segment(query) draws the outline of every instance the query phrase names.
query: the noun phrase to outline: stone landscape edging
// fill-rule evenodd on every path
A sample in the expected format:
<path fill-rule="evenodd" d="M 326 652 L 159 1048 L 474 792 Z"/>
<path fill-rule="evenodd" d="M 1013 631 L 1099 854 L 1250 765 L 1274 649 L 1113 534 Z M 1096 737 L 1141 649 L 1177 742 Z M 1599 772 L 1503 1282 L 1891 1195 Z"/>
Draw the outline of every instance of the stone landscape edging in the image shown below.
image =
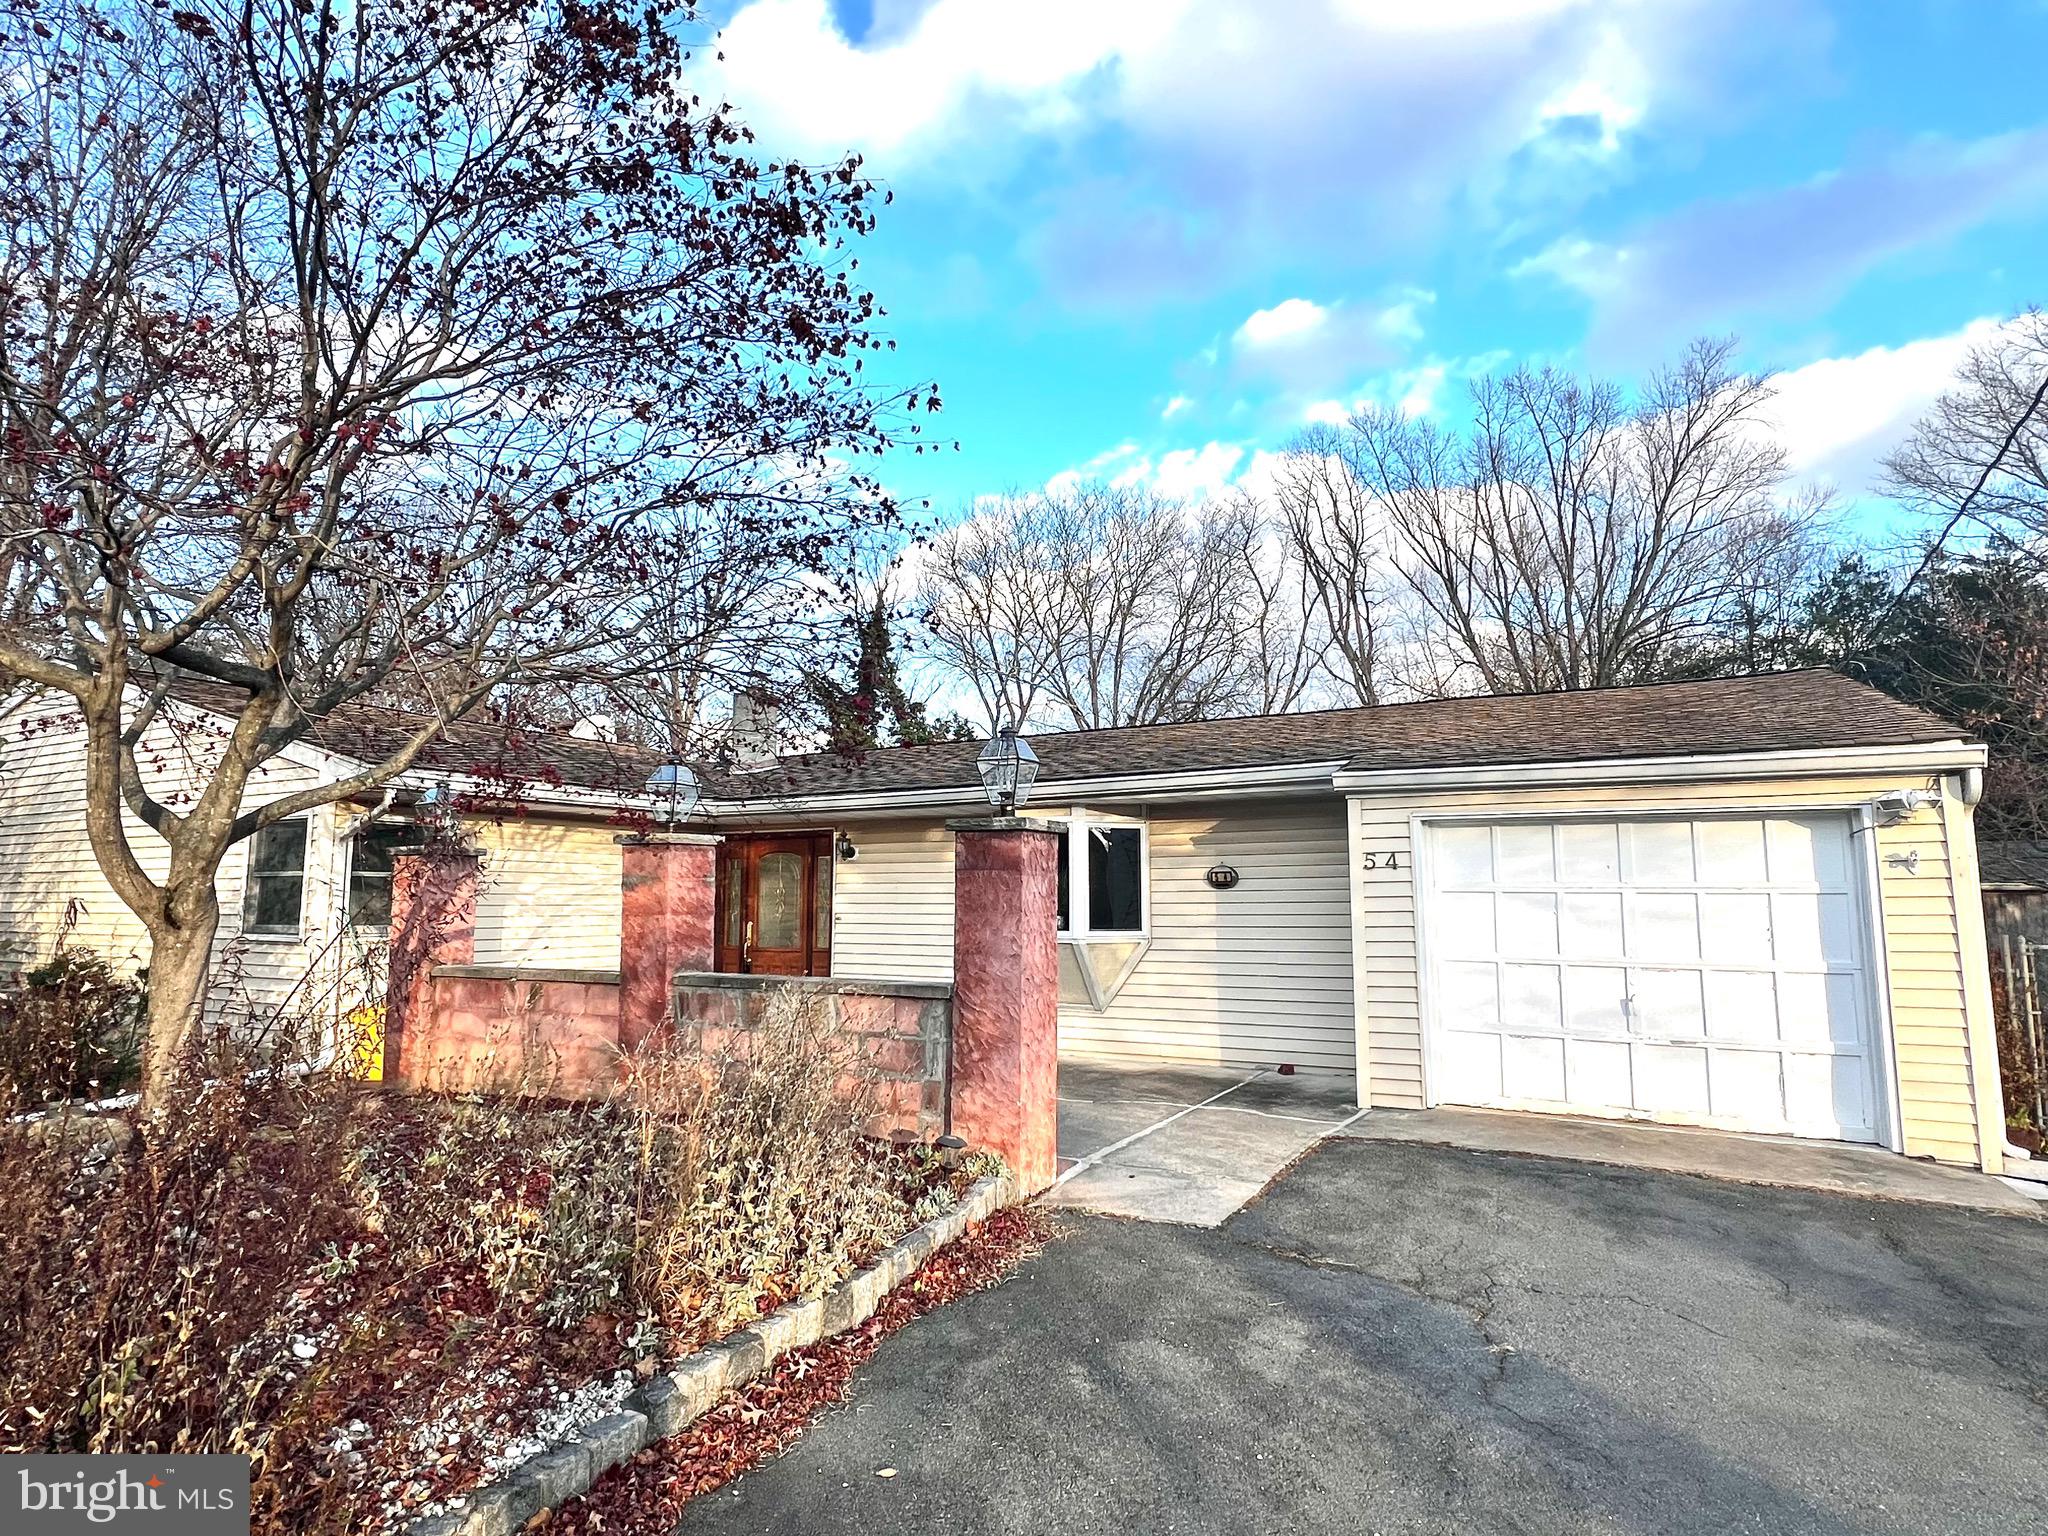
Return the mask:
<path fill-rule="evenodd" d="M 910 1278 L 932 1255 L 964 1234 L 968 1226 L 1017 1201 L 1015 1180 L 1008 1173 L 980 1178 L 953 1209 L 921 1225 L 885 1248 L 871 1265 L 847 1277 L 820 1297 L 784 1304 L 742 1329 L 655 1374 L 628 1396 L 623 1409 L 592 1421 L 461 1498 L 462 1508 L 418 1519 L 403 1528 L 406 1536 L 512 1536 L 539 1512 L 588 1491 L 602 1472 L 627 1460 L 653 1442 L 673 1436 L 706 1412 L 724 1392 L 757 1378 L 786 1353 L 848 1330 L 872 1317 L 887 1294 Z"/>

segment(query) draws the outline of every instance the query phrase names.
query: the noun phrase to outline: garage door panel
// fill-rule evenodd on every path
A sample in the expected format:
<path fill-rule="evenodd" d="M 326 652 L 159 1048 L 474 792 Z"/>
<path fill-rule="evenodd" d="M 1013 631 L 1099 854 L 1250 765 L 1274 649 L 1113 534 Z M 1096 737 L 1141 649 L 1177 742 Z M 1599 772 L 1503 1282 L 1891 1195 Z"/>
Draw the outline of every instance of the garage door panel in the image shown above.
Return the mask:
<path fill-rule="evenodd" d="M 1503 891 L 1497 898 L 1497 944 L 1503 955 L 1555 956 L 1559 947 L 1558 895 L 1551 892 L 1521 892 Z"/>
<path fill-rule="evenodd" d="M 1493 879 L 1492 834 L 1488 827 L 1446 827 L 1432 841 L 1431 853 L 1438 882 L 1444 889 L 1489 884 Z"/>
<path fill-rule="evenodd" d="M 1740 965 L 1772 962 L 1773 957 L 1771 896 L 1766 892 L 1705 892 L 1699 896 L 1702 957 L 1710 962 Z"/>
<path fill-rule="evenodd" d="M 1441 968 L 1443 1017 L 1459 1027 L 1485 1026 L 1498 1027 L 1501 1019 L 1497 964 L 1491 961 L 1446 961 Z"/>
<path fill-rule="evenodd" d="M 1503 1039 L 1502 1060 L 1503 1082 L 1515 1084 L 1517 1094 L 1535 1101 L 1563 1101 L 1566 1095 L 1565 1040 L 1560 1034 L 1545 1037 L 1508 1035 Z"/>
<path fill-rule="evenodd" d="M 1554 964 L 1529 964 L 1508 962 L 1501 965 L 1500 993 L 1501 1001 L 1500 1021 L 1505 1031 L 1561 1034 L 1563 1027 L 1561 988 L 1561 967 Z"/>
<path fill-rule="evenodd" d="M 1705 995 L 1707 1035 L 1716 1040 L 1775 1045 L 1781 1040 L 1777 978 L 1770 972 L 1719 971 L 1701 981 Z"/>
<path fill-rule="evenodd" d="M 1814 885 L 1840 888 L 1849 885 L 1846 838 L 1836 835 L 1833 823 L 1815 820 L 1773 819 L 1765 823 L 1770 881 L 1780 885 Z"/>
<path fill-rule="evenodd" d="M 1666 1108 L 1668 1112 L 1702 1115 L 1712 1112 L 1708 1083 L 1708 1052 L 1702 1047 L 1646 1043 L 1635 1046 L 1634 1063 L 1639 1095 Z"/>
<path fill-rule="evenodd" d="M 1702 975 L 1696 970 L 1642 968 L 1630 970 L 1630 993 L 1626 1016 L 1635 1034 L 1654 1039 L 1705 1036 L 1706 1028 Z"/>
<path fill-rule="evenodd" d="M 1564 891 L 1560 897 L 1560 943 L 1564 954 L 1619 959 L 1623 956 L 1622 894 L 1618 891 Z"/>
<path fill-rule="evenodd" d="M 1624 1036 L 1627 1032 L 1628 973 L 1625 968 L 1601 966 L 1568 966 L 1565 977 L 1566 1009 L 1565 1029 L 1569 1034 Z"/>
<path fill-rule="evenodd" d="M 1568 885 L 1619 885 L 1621 876 L 1619 826 L 1615 824 L 1589 823 L 1564 823 L 1557 827 L 1556 836 L 1560 883 Z"/>
<path fill-rule="evenodd" d="M 1624 840 L 1627 851 L 1625 878 L 1633 885 L 1689 885 L 1695 882 L 1692 831 L 1690 822 L 1640 822 L 1626 824 Z"/>
<path fill-rule="evenodd" d="M 1708 821 L 1697 824 L 1698 877 L 1703 883 L 1721 885 L 1741 885 L 1760 884 L 1767 880 L 1766 838 L 1764 824 L 1752 821 Z"/>
<path fill-rule="evenodd" d="M 1630 1102 L 1633 1096 L 1632 1047 L 1627 1041 L 1568 1038 L 1564 1043 L 1567 1069 L 1566 1102 L 1582 1104 L 1617 1104 Z"/>
<path fill-rule="evenodd" d="M 1458 930 L 1473 935 L 1473 952 L 1490 952 L 1500 948 L 1495 921 L 1495 896 L 1492 892 L 1446 891 L 1439 898 L 1442 921 Z"/>
<path fill-rule="evenodd" d="M 1759 1116 L 1776 1120 L 1783 1110 L 1783 1058 L 1777 1051 L 1715 1050 L 1710 1061 L 1710 1085 L 1713 1115 L 1728 1119 L 1747 1119 Z"/>
<path fill-rule="evenodd" d="M 1873 1139 L 1878 1119 L 1874 1069 L 1876 1020 L 1864 960 L 1866 917 L 1846 817 L 1817 816 L 1653 818 L 1548 823 L 1442 824 L 1428 828 L 1423 945 L 1431 960 L 1426 998 L 1430 1096 L 1436 1101 L 1540 1105 L 1855 1139 Z"/>

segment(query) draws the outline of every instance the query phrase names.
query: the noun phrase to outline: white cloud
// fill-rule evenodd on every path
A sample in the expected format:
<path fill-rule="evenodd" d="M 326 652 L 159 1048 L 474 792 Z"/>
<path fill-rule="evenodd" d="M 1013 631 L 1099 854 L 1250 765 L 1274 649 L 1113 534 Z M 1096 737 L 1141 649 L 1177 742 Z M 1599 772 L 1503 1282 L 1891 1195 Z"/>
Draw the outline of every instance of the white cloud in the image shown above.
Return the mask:
<path fill-rule="evenodd" d="M 1832 483 L 1852 497 L 1868 491 L 1884 456 L 1902 442 L 1916 420 L 1952 382 L 1954 373 L 1972 347 L 1988 342 L 1999 328 L 1996 320 L 1982 317 L 1951 334 L 1915 340 L 1891 347 L 1879 346 L 1848 356 L 1821 359 L 1778 375 L 1768 412 L 1796 479 Z"/>
<path fill-rule="evenodd" d="M 1176 395 L 1167 401 L 1160 414 L 1160 420 L 1169 421 L 1193 408 L 1195 402 L 1191 397 L 1184 395 Z"/>
<path fill-rule="evenodd" d="M 1581 199 L 1587 159 L 1617 159 L 1638 134 L 1674 119 L 1716 120 L 1728 80 L 1759 64 L 1758 19 L 1771 19 L 1770 73 L 1795 77 L 1821 46 L 1804 19 L 1814 0 L 1362 0 L 1048 0 L 1029 6 L 936 0 L 853 43 L 835 23 L 829 0 L 743 0 L 721 34 L 722 74 L 702 84 L 723 93 L 773 150 L 821 158 L 859 149 L 890 179 L 937 174 L 989 189 L 1016 187 L 1023 249 L 1070 298 L 1098 303 L 1176 291 L 1210 291 L 1218 274 L 1256 271 L 1315 247 L 1352 256 L 1420 245 L 1453 206 L 1526 206 L 1530 199 Z"/>
<path fill-rule="evenodd" d="M 1238 329 L 1235 339 L 1240 347 L 1263 348 L 1296 342 L 1321 328 L 1328 318 L 1328 310 L 1310 300 L 1296 297 L 1287 299 L 1272 307 L 1255 311 Z"/>
<path fill-rule="evenodd" d="M 1831 302 L 1866 273 L 1900 253 L 1941 243 L 1983 223 L 2048 208 L 2048 127 L 1967 142 L 1929 139 L 1806 181 L 1722 200 L 1696 202 L 1601 241 L 1578 234 L 1561 238 L 1511 268 L 1513 277 L 1547 279 L 1584 297 L 1592 308 L 1595 328 L 1588 348 L 1603 367 L 1657 359 L 1691 333 L 1716 333 L 1763 318 L 1807 315 Z"/>

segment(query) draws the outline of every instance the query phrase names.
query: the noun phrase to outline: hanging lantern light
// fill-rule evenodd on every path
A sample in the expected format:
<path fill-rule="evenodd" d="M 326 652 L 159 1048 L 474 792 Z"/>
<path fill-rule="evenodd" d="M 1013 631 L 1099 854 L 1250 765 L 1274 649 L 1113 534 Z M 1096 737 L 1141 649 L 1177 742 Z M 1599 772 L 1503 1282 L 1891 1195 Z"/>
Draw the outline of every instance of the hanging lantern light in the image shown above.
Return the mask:
<path fill-rule="evenodd" d="M 1035 752 L 1017 733 L 1015 727 L 1005 724 L 999 730 L 997 736 L 985 744 L 977 758 L 977 770 L 989 801 L 1007 814 L 1028 800 L 1039 766 Z"/>

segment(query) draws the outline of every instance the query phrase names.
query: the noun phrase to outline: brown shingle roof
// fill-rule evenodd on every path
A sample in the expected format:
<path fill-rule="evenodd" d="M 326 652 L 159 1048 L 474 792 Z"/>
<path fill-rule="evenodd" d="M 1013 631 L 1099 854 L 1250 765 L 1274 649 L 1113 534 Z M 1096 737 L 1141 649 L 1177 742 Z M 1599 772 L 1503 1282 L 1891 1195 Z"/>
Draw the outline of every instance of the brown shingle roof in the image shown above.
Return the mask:
<path fill-rule="evenodd" d="M 1816 669 L 1729 679 L 1535 695 L 1487 696 L 1169 725 L 1030 734 L 1044 783 L 1312 763 L 1340 764 L 1350 770 L 1407 769 L 1840 748 L 1952 741 L 1965 734 L 1958 726 L 1831 671 Z M 533 781 L 626 795 L 639 791 L 659 756 L 644 749 L 474 718 L 453 724 L 427 751 L 421 767 L 491 779 L 512 773 Z M 879 749 L 858 759 L 818 753 L 782 758 L 772 767 L 741 775 L 704 770 L 706 794 L 721 800 L 754 801 L 860 792 L 978 790 L 977 741 Z M 316 724 L 309 738 L 324 749 L 357 760 L 382 756 L 418 725 L 418 715 L 355 703 Z M 209 684 L 180 684 L 179 693 L 204 705 Z M 220 689 L 216 707 L 233 706 L 232 690 Z"/>
<path fill-rule="evenodd" d="M 438 772 L 521 786 L 562 786 L 625 795 L 641 791 L 659 756 L 637 746 L 582 738 L 566 732 L 473 715 L 445 725 L 416 762 L 414 772 Z M 429 717 L 418 713 L 365 702 L 352 702 L 313 722 L 305 738 L 312 745 L 355 762 L 377 762 L 401 748 Z M 246 705 L 247 696 L 238 689 L 187 673 L 177 673 L 171 686 L 175 698 L 207 710 L 233 716 Z M 153 674 L 138 668 L 138 682 Z"/>
<path fill-rule="evenodd" d="M 1181 724 L 1028 735 L 1041 763 L 1040 782 L 1328 762 L 1356 771 L 1839 748 L 1953 741 L 1966 734 L 1953 724 L 1832 671 L 1815 669 L 1749 677 L 1548 694 L 1478 697 Z M 782 759 L 776 767 L 716 784 L 713 794 L 749 799 L 870 791 L 978 788 L 974 763 L 979 742 L 881 749 L 856 762 L 824 753 Z"/>

